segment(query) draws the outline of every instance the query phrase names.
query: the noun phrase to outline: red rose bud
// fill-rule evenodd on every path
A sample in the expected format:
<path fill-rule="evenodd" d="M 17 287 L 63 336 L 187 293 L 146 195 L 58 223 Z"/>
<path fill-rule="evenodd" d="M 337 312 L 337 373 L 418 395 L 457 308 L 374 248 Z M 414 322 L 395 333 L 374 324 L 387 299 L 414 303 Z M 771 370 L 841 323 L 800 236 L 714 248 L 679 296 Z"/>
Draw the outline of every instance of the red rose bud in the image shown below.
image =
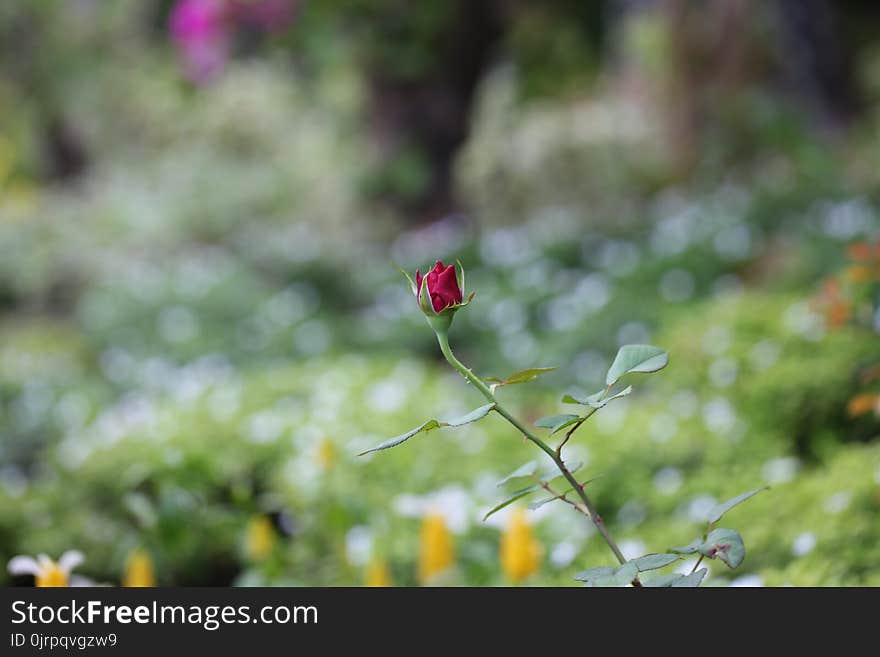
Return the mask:
<path fill-rule="evenodd" d="M 450 306 L 461 304 L 463 299 L 462 291 L 459 287 L 455 265 L 444 266 L 441 260 L 437 260 L 435 266 L 426 276 L 427 291 L 434 311 L 438 314 Z M 416 275 L 416 282 L 417 294 L 421 293 L 423 277 L 418 269 Z"/>
<path fill-rule="evenodd" d="M 438 260 L 434 268 L 424 276 L 417 270 L 414 291 L 420 308 L 434 331 L 439 334 L 447 332 L 455 312 L 469 303 L 474 298 L 472 292 L 466 300 L 463 299 L 464 275 L 463 268 L 456 269 L 455 265 L 444 266 L 442 262 Z M 412 285 L 413 281 L 403 272 Z"/>

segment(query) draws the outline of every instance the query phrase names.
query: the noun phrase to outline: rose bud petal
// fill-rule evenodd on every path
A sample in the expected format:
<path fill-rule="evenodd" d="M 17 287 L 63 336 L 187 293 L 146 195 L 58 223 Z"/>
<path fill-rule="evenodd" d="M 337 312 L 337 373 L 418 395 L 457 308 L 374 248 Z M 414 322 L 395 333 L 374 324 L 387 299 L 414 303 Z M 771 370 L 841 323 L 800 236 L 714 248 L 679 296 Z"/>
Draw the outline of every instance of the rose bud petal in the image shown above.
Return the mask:
<path fill-rule="evenodd" d="M 452 305 L 460 304 L 463 299 L 462 292 L 459 287 L 455 267 L 455 265 L 449 265 L 444 268 L 442 262 L 438 260 L 434 269 L 428 274 L 429 290 L 431 297 L 433 306 L 436 312 L 440 312 L 445 308 Z"/>
<path fill-rule="evenodd" d="M 423 275 L 419 269 L 415 273 L 415 282 L 404 270 L 400 270 L 414 288 L 417 303 L 435 332 L 446 332 L 450 325 L 454 314 L 461 308 L 467 305 L 475 297 L 473 292 L 465 301 L 462 289 L 464 285 L 464 269 L 457 269 L 456 265 L 445 266 L 442 261 L 438 260 L 433 268 Z"/>
<path fill-rule="evenodd" d="M 463 297 L 462 292 L 459 287 L 455 265 L 444 266 L 439 259 L 432 270 L 427 273 L 427 291 L 434 311 L 439 313 L 450 306 L 461 304 Z M 417 291 L 421 290 L 423 278 L 420 271 L 416 271 L 416 283 Z"/>

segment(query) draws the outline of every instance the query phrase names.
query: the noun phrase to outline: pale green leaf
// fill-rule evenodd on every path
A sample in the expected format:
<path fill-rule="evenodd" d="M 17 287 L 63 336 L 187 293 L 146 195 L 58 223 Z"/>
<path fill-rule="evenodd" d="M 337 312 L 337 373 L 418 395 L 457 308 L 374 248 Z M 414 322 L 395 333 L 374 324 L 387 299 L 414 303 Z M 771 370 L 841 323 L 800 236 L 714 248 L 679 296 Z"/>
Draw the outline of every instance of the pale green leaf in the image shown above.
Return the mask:
<path fill-rule="evenodd" d="M 414 281 L 409 273 L 400 266 L 395 264 L 395 268 L 406 278 L 410 285 L 411 289 L 414 294 L 416 293 L 416 286 Z"/>
<path fill-rule="evenodd" d="M 598 587 L 616 587 L 629 586 L 638 575 L 638 570 L 636 566 L 632 561 L 627 563 L 615 569 L 613 573 L 592 577 L 585 581 L 585 586 Z"/>
<path fill-rule="evenodd" d="M 695 588 L 699 586 L 708 573 L 707 568 L 702 568 L 686 576 L 682 576 L 671 583 L 669 586 L 674 587 L 686 587 Z"/>
<path fill-rule="evenodd" d="M 633 390 L 632 386 L 627 386 L 626 388 L 612 395 L 605 397 L 606 391 L 600 391 L 582 399 L 569 394 L 564 395 L 562 399 L 562 403 L 578 404 L 590 407 L 596 409 L 601 409 L 610 402 L 616 399 L 628 396 Z"/>
<path fill-rule="evenodd" d="M 563 414 L 540 418 L 534 423 L 537 427 L 550 429 L 552 434 L 579 421 L 581 416 L 570 414 Z"/>
<path fill-rule="evenodd" d="M 698 550 L 703 555 L 712 559 L 720 559 L 732 569 L 739 567 L 745 556 L 745 548 L 741 536 L 735 530 L 722 528 L 718 528 L 709 533 L 705 541 Z"/>
<path fill-rule="evenodd" d="M 426 432 L 442 426 L 438 421 L 433 419 L 427 421 L 418 427 L 396 437 L 387 440 L 374 447 L 357 454 L 360 456 L 370 453 L 391 448 L 401 444 L 418 434 L 422 432 Z"/>
<path fill-rule="evenodd" d="M 574 487 L 569 487 L 555 496 L 548 497 L 532 503 L 527 507 L 531 510 L 536 510 L 549 503 L 559 499 L 576 490 Z M 582 483 L 581 487 L 585 486 L 595 480 L 596 476 Z M 578 463 L 576 468 L 571 470 L 571 472 L 575 472 L 577 468 L 581 467 L 582 464 Z M 547 485 L 552 485 L 552 481 Z M 559 479 L 561 475 L 556 478 Z"/>
<path fill-rule="evenodd" d="M 715 505 L 711 510 L 708 517 L 708 522 L 712 524 L 716 523 L 727 512 L 734 507 L 750 498 L 760 492 L 769 488 L 767 485 L 747 492 L 730 499 L 725 502 Z"/>
<path fill-rule="evenodd" d="M 547 504 L 559 499 L 561 497 L 566 495 L 574 490 L 574 488 L 570 488 L 560 493 L 558 496 L 553 496 L 544 498 L 535 502 L 529 504 L 529 510 L 536 510 L 542 507 Z"/>
<path fill-rule="evenodd" d="M 494 383 L 493 387 L 496 387 L 526 383 L 542 375 L 556 370 L 556 367 L 541 367 L 537 368 L 530 368 L 518 371 L 512 374 L 505 379 L 500 379 L 496 377 L 487 377 L 483 380 Z"/>
<path fill-rule="evenodd" d="M 703 544 L 703 540 L 704 539 L 700 538 L 695 539 L 685 546 L 670 548 L 666 551 L 669 552 L 679 554 L 692 554 L 697 552 Z"/>
<path fill-rule="evenodd" d="M 685 578 L 685 575 L 677 573 L 672 573 L 668 574 L 662 574 L 646 579 L 641 580 L 643 587 L 670 587 L 676 582 Z"/>
<path fill-rule="evenodd" d="M 495 407 L 495 403 L 490 403 L 474 410 L 463 416 L 440 423 L 441 426 L 457 427 L 480 420 L 484 417 Z"/>
<path fill-rule="evenodd" d="M 501 487 L 509 483 L 514 480 L 524 478 L 529 478 L 537 472 L 538 464 L 534 461 L 529 461 L 506 476 L 495 485 Z"/>
<path fill-rule="evenodd" d="M 428 432 L 434 429 L 445 427 L 458 427 L 481 419 L 487 415 L 496 405 L 492 403 L 478 408 L 463 416 L 446 421 L 441 421 L 434 419 L 428 420 L 418 427 L 406 433 L 387 440 L 376 446 L 357 454 L 360 456 L 370 453 L 387 449 L 397 446 L 422 432 Z"/>
<path fill-rule="evenodd" d="M 578 581 L 587 582 L 595 579 L 609 576 L 617 572 L 617 567 L 606 567 L 595 567 L 580 572 L 574 576 L 574 579 Z"/>
<path fill-rule="evenodd" d="M 668 355 L 666 351 L 650 345 L 626 345 L 621 347 L 606 375 L 606 385 L 613 385 L 623 376 L 630 373 L 650 373 L 658 371 L 668 364 Z"/>
<path fill-rule="evenodd" d="M 552 486 L 566 481 L 561 473 L 554 467 L 541 473 L 538 472 L 538 465 L 534 462 L 529 462 L 518 468 L 496 484 L 499 487 L 507 486 L 512 484 L 521 489 L 527 482 L 531 482 L 535 483 L 542 482 Z M 580 470 L 584 464 L 582 461 L 575 461 L 570 464 L 566 463 L 569 472 L 573 474 Z"/>
<path fill-rule="evenodd" d="M 493 507 L 483 516 L 483 521 L 487 520 L 492 515 L 520 499 L 534 493 L 541 488 L 537 484 L 520 490 L 515 492 Z"/>
<path fill-rule="evenodd" d="M 672 554 L 648 554 L 630 561 L 636 564 L 637 568 L 641 572 L 659 569 L 667 566 L 679 560 L 678 557 Z"/>

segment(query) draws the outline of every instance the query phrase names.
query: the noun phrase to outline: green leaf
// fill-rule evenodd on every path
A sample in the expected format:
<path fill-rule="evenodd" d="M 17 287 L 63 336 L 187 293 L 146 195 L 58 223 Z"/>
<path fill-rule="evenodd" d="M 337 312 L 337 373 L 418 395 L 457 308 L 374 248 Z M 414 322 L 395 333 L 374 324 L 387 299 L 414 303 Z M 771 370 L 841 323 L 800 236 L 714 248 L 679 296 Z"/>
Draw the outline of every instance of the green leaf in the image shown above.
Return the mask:
<path fill-rule="evenodd" d="M 440 423 L 441 426 L 457 427 L 474 422 L 484 417 L 495 407 L 495 403 L 490 403 L 476 409 L 463 416 Z"/>
<path fill-rule="evenodd" d="M 483 516 L 483 521 L 487 520 L 492 515 L 520 499 L 535 492 L 541 488 L 537 484 L 520 490 L 515 492 L 492 508 Z"/>
<path fill-rule="evenodd" d="M 414 281 L 408 272 L 398 265 L 395 264 L 394 267 L 406 278 L 410 285 L 411 289 L 414 294 L 417 292 L 415 283 Z"/>
<path fill-rule="evenodd" d="M 708 573 L 707 568 L 702 568 L 686 576 L 682 576 L 671 583 L 669 586 L 674 587 L 686 587 L 695 588 L 699 586 Z"/>
<path fill-rule="evenodd" d="M 573 577 L 576 581 L 588 582 L 598 578 L 606 577 L 612 575 L 617 572 L 618 568 L 616 567 L 595 567 L 580 572 Z"/>
<path fill-rule="evenodd" d="M 530 461 L 521 466 L 506 476 L 496 484 L 497 487 L 501 487 L 516 479 L 527 478 L 531 478 L 537 471 L 538 464 L 534 461 Z"/>
<path fill-rule="evenodd" d="M 676 573 L 671 573 L 667 574 L 662 574 L 652 577 L 649 579 L 643 579 L 642 582 L 643 587 L 670 587 L 677 581 L 685 578 L 684 574 Z"/>
<path fill-rule="evenodd" d="M 745 548 L 741 536 L 734 530 L 722 528 L 718 528 L 709 533 L 705 541 L 698 550 L 703 555 L 711 559 L 720 559 L 732 569 L 739 567 L 745 556 Z"/>
<path fill-rule="evenodd" d="M 519 499 L 542 488 L 538 482 L 528 486 L 523 486 L 524 481 L 533 481 L 537 479 L 551 486 L 564 481 L 563 475 L 552 471 L 544 475 L 537 475 L 537 462 L 528 462 L 514 471 L 498 482 L 497 486 L 501 487 L 516 481 L 521 486 L 508 497 L 494 507 L 484 516 L 484 520 L 493 514 Z M 529 505 L 530 509 L 537 508 L 559 497 L 550 497 Z M 573 466 L 566 464 L 572 474 L 576 472 L 583 466 L 583 462 L 574 462 Z M 561 494 L 570 493 L 574 488 L 570 488 Z M 582 484 L 585 485 L 594 479 L 590 479 Z"/>
<path fill-rule="evenodd" d="M 679 554 L 691 554 L 695 553 L 700 549 L 703 544 L 703 540 L 704 539 L 700 538 L 695 539 L 685 546 L 670 548 L 666 551 L 669 552 Z"/>
<path fill-rule="evenodd" d="M 446 421 L 440 421 L 435 419 L 431 419 L 406 433 L 387 440 L 376 446 L 357 454 L 360 456 L 370 453 L 391 448 L 396 446 L 423 432 L 428 432 L 434 429 L 445 427 L 458 427 L 478 420 L 484 418 L 495 406 L 494 402 L 478 408 L 463 416 Z"/>
<path fill-rule="evenodd" d="M 593 408 L 598 409 L 603 407 L 613 400 L 627 396 L 631 393 L 633 389 L 631 385 L 630 385 L 617 393 L 603 399 L 588 399 L 587 404 Z"/>
<path fill-rule="evenodd" d="M 551 496 L 529 504 L 529 510 L 536 510 L 553 501 L 560 499 L 560 497 L 566 495 L 574 490 L 574 488 L 569 488 L 558 496 Z"/>
<path fill-rule="evenodd" d="M 496 484 L 499 488 L 512 483 L 519 488 L 523 488 L 526 482 L 535 483 L 540 481 L 550 485 L 565 481 L 563 475 L 558 472 L 555 468 L 540 474 L 538 472 L 538 465 L 534 462 L 530 462 L 525 464 L 507 476 Z M 575 474 L 585 464 L 581 461 L 575 461 L 571 464 L 565 463 L 571 474 Z"/>
<path fill-rule="evenodd" d="M 515 372 L 505 379 L 500 379 L 496 377 L 487 377 L 483 380 L 493 383 L 493 389 L 502 386 L 519 384 L 528 382 L 542 375 L 556 370 L 556 367 L 542 367 L 538 368 L 529 368 Z"/>
<path fill-rule="evenodd" d="M 420 288 L 417 289 L 416 294 L 419 304 L 423 312 L 430 317 L 436 317 L 437 313 L 434 311 L 427 284 L 428 276 L 426 275 L 422 277 Z"/>
<path fill-rule="evenodd" d="M 679 560 L 678 557 L 672 554 L 648 554 L 630 561 L 635 564 L 639 572 L 654 570 L 665 567 Z"/>
<path fill-rule="evenodd" d="M 730 499 L 725 502 L 715 505 L 711 510 L 708 517 L 708 522 L 712 524 L 716 523 L 727 512 L 734 507 L 750 498 L 760 492 L 769 488 L 769 485 L 746 492 Z"/>
<path fill-rule="evenodd" d="M 427 421 L 418 427 L 396 437 L 387 440 L 374 447 L 359 453 L 358 456 L 362 456 L 366 454 L 391 448 L 403 443 L 421 432 L 427 432 L 439 427 L 442 425 L 436 420 L 432 419 Z"/>
<path fill-rule="evenodd" d="M 566 427 L 570 426 L 580 420 L 580 416 L 571 414 L 565 414 L 561 415 L 557 415 L 540 418 L 534 423 L 536 427 L 551 429 L 551 435 Z"/>
<path fill-rule="evenodd" d="M 544 498 L 536 502 L 531 503 L 528 508 L 531 510 L 536 510 L 549 503 L 559 499 L 564 496 L 574 491 L 575 487 L 569 487 L 557 496 Z M 587 480 L 580 484 L 581 487 L 585 486 L 599 477 L 594 477 Z M 583 464 L 578 463 L 576 468 L 571 470 L 571 472 L 575 472 Z M 549 486 L 554 482 L 550 482 Z"/>
<path fill-rule="evenodd" d="M 457 267 L 455 270 L 458 286 L 459 284 L 459 289 L 463 294 L 466 290 L 465 283 L 465 271 L 463 266 L 460 260 L 456 260 Z M 471 302 L 469 298 L 468 303 Z"/>
<path fill-rule="evenodd" d="M 598 403 L 606 393 L 604 389 L 581 399 L 569 394 L 564 395 L 562 399 L 562 403 L 570 403 L 591 406 Z"/>
<path fill-rule="evenodd" d="M 602 398 L 606 393 L 605 389 L 583 399 L 577 398 L 569 394 L 565 395 L 562 399 L 562 403 L 578 404 L 588 406 L 595 409 L 599 409 L 603 407 L 613 400 L 629 395 L 633 390 L 632 385 L 610 396 Z"/>
<path fill-rule="evenodd" d="M 634 579 L 638 576 L 638 569 L 632 561 L 627 563 L 615 569 L 613 573 L 591 577 L 585 581 L 585 586 L 600 587 L 618 587 L 630 585 Z"/>
<path fill-rule="evenodd" d="M 663 350 L 651 345 L 626 345 L 621 347 L 606 375 L 606 385 L 610 386 L 617 382 L 621 377 L 629 373 L 650 373 L 658 371 L 668 364 L 668 354 Z"/>

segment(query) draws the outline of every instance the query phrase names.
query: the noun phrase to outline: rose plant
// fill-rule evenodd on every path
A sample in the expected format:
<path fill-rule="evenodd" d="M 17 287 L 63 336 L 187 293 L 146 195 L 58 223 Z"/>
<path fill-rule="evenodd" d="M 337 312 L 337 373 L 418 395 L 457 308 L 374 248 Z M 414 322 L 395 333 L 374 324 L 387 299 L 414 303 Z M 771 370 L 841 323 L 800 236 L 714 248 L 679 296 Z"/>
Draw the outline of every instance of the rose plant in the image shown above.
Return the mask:
<path fill-rule="evenodd" d="M 617 565 L 595 567 L 577 574 L 574 578 L 589 586 L 620 586 L 695 587 L 700 585 L 709 570 L 699 567 L 705 559 L 718 559 L 732 569 L 738 567 L 745 557 L 745 547 L 740 534 L 735 530 L 716 526 L 727 511 L 766 488 L 758 488 L 739 495 L 715 506 L 709 513 L 705 532 L 684 546 L 668 548 L 665 552 L 646 554 L 634 559 L 627 559 L 619 548 L 586 489 L 591 480 L 580 480 L 575 476 L 581 465 L 565 460 L 564 448 L 576 431 L 597 412 L 613 401 L 632 393 L 632 386 L 620 387 L 621 380 L 629 374 L 658 372 L 668 364 L 668 353 L 652 345 L 626 345 L 620 348 L 606 375 L 605 388 L 585 397 L 567 394 L 562 397 L 562 403 L 582 407 L 578 412 L 541 418 L 534 422 L 535 427 L 549 431 L 549 436 L 562 435 L 555 448 L 517 418 L 502 404 L 497 395 L 500 387 L 528 382 L 555 369 L 551 367 L 531 368 L 516 372 L 504 379 L 478 376 L 456 358 L 449 344 L 449 331 L 455 314 L 474 300 L 474 291 L 465 299 L 465 279 L 462 265 L 445 265 L 439 260 L 424 277 L 418 270 L 414 280 L 404 271 L 420 308 L 434 332 L 444 358 L 489 402 L 463 416 L 447 420 L 429 419 L 417 427 L 365 451 L 361 455 L 396 447 L 419 434 L 443 427 L 457 427 L 483 419 L 493 412 L 505 419 L 525 438 L 546 454 L 554 466 L 552 472 L 544 472 L 536 462 L 526 463 L 499 482 L 499 486 L 513 489 L 506 497 L 486 513 L 483 519 L 519 500 L 542 491 L 547 495 L 531 505 L 532 509 L 557 501 L 567 504 L 593 524 L 617 561 Z M 689 573 L 642 574 L 672 566 L 686 555 L 698 557 Z"/>

